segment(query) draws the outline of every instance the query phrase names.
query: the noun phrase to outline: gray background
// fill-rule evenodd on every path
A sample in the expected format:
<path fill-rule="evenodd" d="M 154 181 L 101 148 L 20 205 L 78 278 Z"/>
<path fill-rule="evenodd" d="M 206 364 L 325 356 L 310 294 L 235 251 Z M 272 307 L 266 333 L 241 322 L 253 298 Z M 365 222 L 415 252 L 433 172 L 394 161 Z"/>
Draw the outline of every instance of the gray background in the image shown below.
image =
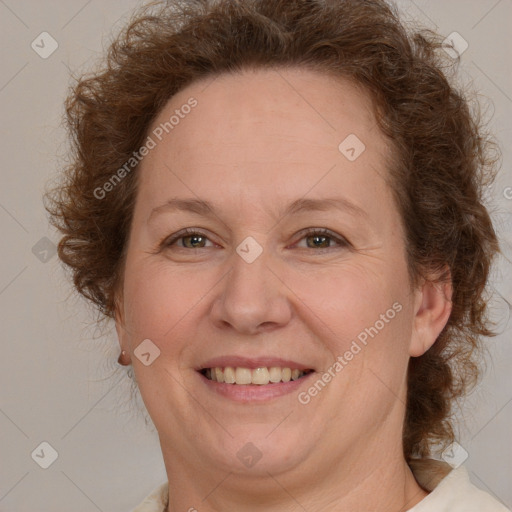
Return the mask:
<path fill-rule="evenodd" d="M 131 380 L 117 366 L 118 345 L 111 325 L 102 333 L 94 324 L 90 308 L 73 295 L 54 251 L 58 236 L 49 228 L 41 198 L 46 183 L 65 162 L 66 146 L 61 120 L 70 71 L 89 70 L 108 43 L 112 29 L 120 29 L 137 0 L 70 0 L 66 1 L 0 0 L 0 31 L 2 66 L 0 74 L 1 143 L 0 229 L 2 241 L 0 275 L 0 320 L 2 339 L 0 365 L 0 511 L 76 512 L 129 510 L 166 477 L 157 437 L 140 408 L 140 396 L 130 401 Z M 405 17 L 416 20 L 446 36 L 457 30 L 470 45 L 461 58 L 461 76 L 478 90 L 490 116 L 490 125 L 502 146 L 503 163 L 498 182 L 487 194 L 493 205 L 494 219 L 506 252 L 494 273 L 496 316 L 504 333 L 488 342 L 491 358 L 484 379 L 464 406 L 458 442 L 469 454 L 466 465 L 474 482 L 512 508 L 512 428 L 512 359 L 510 310 L 506 302 L 512 302 L 512 198 L 512 188 L 511 158 L 512 102 L 512 36 L 512 0 L 400 1 Z M 45 30 L 58 42 L 58 49 L 44 60 L 30 45 Z M 45 440 L 58 452 L 58 459 L 46 470 L 34 462 L 50 456 L 48 450 L 38 459 L 30 454 Z M 51 47 L 46 39 L 45 52 Z"/>

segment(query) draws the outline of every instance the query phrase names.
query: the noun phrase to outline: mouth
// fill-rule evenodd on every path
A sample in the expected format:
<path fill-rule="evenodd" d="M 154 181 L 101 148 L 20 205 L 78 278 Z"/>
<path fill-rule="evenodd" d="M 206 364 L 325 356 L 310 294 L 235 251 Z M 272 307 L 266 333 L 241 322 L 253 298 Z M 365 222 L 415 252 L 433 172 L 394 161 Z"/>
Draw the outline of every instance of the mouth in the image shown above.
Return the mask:
<path fill-rule="evenodd" d="M 233 402 L 244 403 L 263 404 L 272 403 L 280 397 L 293 396 L 316 371 L 311 367 L 293 360 L 270 356 L 263 356 L 250 358 L 236 355 L 227 355 L 207 360 L 195 369 L 206 389 L 213 393 L 213 396 L 219 396 L 228 399 Z"/>
<path fill-rule="evenodd" d="M 315 371 L 311 369 L 301 369 L 289 367 L 270 366 L 270 367 L 263 366 L 254 368 L 239 366 L 235 367 L 231 366 L 222 367 L 216 366 L 201 369 L 199 371 L 204 377 L 210 381 L 221 383 L 245 386 L 249 385 L 264 386 L 289 382 L 298 380 Z"/>

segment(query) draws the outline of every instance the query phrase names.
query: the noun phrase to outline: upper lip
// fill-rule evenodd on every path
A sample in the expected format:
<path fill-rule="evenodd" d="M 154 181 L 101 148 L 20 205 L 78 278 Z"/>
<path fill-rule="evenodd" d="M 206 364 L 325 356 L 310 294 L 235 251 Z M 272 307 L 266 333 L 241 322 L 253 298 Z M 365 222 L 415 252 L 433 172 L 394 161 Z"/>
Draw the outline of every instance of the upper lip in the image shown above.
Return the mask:
<path fill-rule="evenodd" d="M 240 367 L 252 369 L 264 367 L 275 367 L 288 368 L 302 370 L 312 370 L 312 367 L 292 360 L 287 360 L 270 356 L 266 357 L 257 357 L 251 358 L 240 356 L 222 356 L 210 359 L 201 364 L 197 369 L 199 371 L 206 368 L 211 368 Z"/>

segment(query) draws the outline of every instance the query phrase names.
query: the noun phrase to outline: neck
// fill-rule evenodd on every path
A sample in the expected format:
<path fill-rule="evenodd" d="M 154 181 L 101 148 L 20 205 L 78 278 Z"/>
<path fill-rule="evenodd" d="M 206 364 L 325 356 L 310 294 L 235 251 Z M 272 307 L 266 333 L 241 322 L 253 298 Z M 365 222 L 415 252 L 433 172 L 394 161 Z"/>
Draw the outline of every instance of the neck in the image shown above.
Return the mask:
<path fill-rule="evenodd" d="M 163 458 L 174 462 L 167 467 L 170 500 L 167 512 L 187 511 L 216 512 L 242 509 L 248 512 L 283 512 L 301 509 L 311 512 L 349 510 L 353 512 L 386 512 L 390 510 L 406 512 L 428 495 L 418 484 L 403 457 L 400 442 L 394 450 L 381 451 L 377 438 L 374 443 L 366 441 L 365 450 L 358 449 L 344 455 L 340 461 L 319 460 L 280 474 L 262 470 L 256 477 L 212 468 L 204 469 L 207 465 L 179 459 L 176 453 Z"/>

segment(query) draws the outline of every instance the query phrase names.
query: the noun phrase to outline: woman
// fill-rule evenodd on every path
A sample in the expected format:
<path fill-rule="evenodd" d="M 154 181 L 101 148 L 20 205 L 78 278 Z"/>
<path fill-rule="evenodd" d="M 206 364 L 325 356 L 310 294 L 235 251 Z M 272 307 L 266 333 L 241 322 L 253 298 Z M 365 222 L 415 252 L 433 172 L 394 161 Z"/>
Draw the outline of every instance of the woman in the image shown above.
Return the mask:
<path fill-rule="evenodd" d="M 407 35 L 392 8 L 382 1 L 242 0 L 203 1 L 149 8 L 138 15 L 110 49 L 106 69 L 80 81 L 68 99 L 67 112 L 75 146 L 75 159 L 48 209 L 63 235 L 58 255 L 73 271 L 75 287 L 115 323 L 121 348 L 120 365 L 132 365 L 144 403 L 158 431 L 168 479 L 136 511 L 215 510 L 506 511 L 499 502 L 470 483 L 465 467 L 431 458 L 444 449 L 456 450 L 450 417 L 452 404 L 475 379 L 480 337 L 491 334 L 483 293 L 498 243 L 480 194 L 495 172 L 488 139 L 464 99 L 443 75 L 443 49 L 435 34 Z"/>

